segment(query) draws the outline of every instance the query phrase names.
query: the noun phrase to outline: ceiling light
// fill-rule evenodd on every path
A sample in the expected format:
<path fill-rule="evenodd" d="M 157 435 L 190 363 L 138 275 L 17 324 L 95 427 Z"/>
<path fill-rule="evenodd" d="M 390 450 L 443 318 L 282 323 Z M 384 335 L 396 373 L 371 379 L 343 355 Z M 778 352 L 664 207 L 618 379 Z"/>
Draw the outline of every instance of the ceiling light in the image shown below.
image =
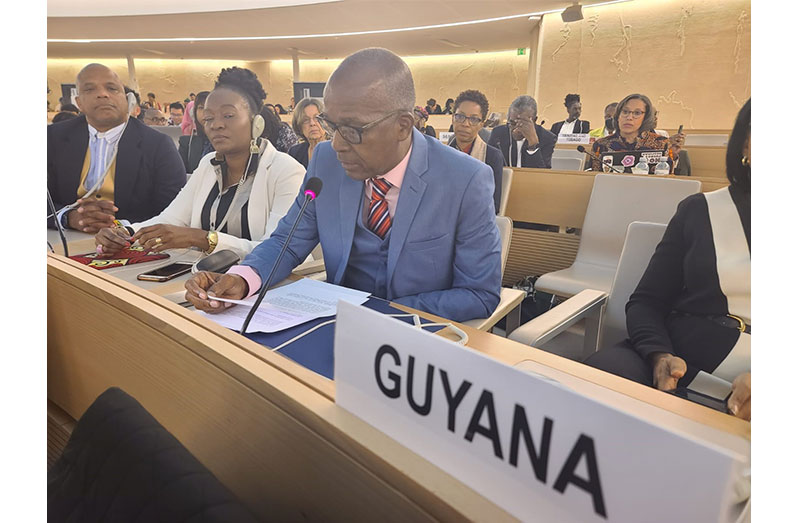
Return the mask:
<path fill-rule="evenodd" d="M 402 28 L 332 33 L 293 35 L 283 35 L 224 37 L 190 37 L 168 38 L 114 38 L 78 39 L 48 38 L 47 43 L 118 43 L 141 42 L 188 42 L 192 41 L 201 42 L 224 41 L 257 41 L 301 39 L 372 35 L 395 33 L 463 26 L 541 16 L 547 14 L 562 12 L 562 8 L 552 10 L 468 21 Z M 592 4 L 588 7 L 593 7 L 631 1 L 632 0 L 610 0 L 610 1 Z"/>

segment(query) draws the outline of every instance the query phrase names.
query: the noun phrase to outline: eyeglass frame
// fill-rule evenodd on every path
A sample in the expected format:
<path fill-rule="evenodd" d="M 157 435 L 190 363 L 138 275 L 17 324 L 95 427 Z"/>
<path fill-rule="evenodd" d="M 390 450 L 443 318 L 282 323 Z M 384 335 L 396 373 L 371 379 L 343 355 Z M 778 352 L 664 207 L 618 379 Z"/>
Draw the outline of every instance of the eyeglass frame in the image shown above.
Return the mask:
<path fill-rule="evenodd" d="M 468 122 L 470 126 L 474 127 L 480 124 L 485 122 L 485 118 L 481 119 L 475 116 L 468 117 L 463 113 L 454 113 L 452 116 L 454 121 L 460 124 L 464 124 L 464 123 Z M 462 121 L 457 121 L 458 116 L 462 117 Z M 477 120 L 476 122 L 473 120 Z"/>
<path fill-rule="evenodd" d="M 363 126 L 358 127 L 345 124 L 337 124 L 327 119 L 325 113 L 320 113 L 316 115 L 316 118 L 324 130 L 332 136 L 341 128 L 348 128 L 353 130 L 358 135 L 358 141 L 352 141 L 348 139 L 342 134 L 340 135 L 344 140 L 352 145 L 357 145 L 362 144 L 363 133 L 369 129 L 390 118 L 390 117 L 405 113 L 410 114 L 410 111 L 404 109 L 400 109 L 391 112 Z"/>
<path fill-rule="evenodd" d="M 622 109 L 619 113 L 619 118 L 628 118 L 628 116 L 632 116 L 635 120 L 645 116 L 647 111 L 641 111 L 637 110 L 635 111 L 631 111 L 627 109 Z M 638 112 L 640 114 L 634 114 Z"/>

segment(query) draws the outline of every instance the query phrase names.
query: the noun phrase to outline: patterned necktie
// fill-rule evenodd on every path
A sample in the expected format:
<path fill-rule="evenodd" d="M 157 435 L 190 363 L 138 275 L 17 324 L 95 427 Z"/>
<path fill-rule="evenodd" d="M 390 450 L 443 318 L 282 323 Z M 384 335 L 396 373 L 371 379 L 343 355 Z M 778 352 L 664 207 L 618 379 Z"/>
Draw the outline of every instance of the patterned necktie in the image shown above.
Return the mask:
<path fill-rule="evenodd" d="M 383 240 L 390 230 L 392 221 L 389 213 L 388 204 L 385 196 L 392 185 L 383 179 L 372 178 L 371 182 L 372 186 L 372 191 L 367 224 L 369 229 Z"/>
<path fill-rule="evenodd" d="M 97 181 L 101 178 L 105 171 L 105 165 L 107 145 L 107 140 L 96 135 L 90 138 L 90 165 L 84 185 L 87 191 L 91 189 Z"/>

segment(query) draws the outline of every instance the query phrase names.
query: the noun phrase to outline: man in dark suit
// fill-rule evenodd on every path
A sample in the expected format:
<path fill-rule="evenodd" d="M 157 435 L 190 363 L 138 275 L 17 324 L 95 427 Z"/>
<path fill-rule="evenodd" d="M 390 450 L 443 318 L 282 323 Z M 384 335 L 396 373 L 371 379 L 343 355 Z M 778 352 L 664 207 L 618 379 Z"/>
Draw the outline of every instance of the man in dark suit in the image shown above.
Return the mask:
<path fill-rule="evenodd" d="M 359 51 L 345 59 L 328 80 L 324 96 L 325 112 L 316 117 L 333 138 L 316 146 L 306 176 L 322 179 L 324 191 L 308 205 L 275 273 L 274 282 L 282 280 L 321 242 L 328 281 L 457 321 L 490 316 L 499 303 L 501 283 L 501 243 L 495 223 L 493 174 L 487 165 L 415 130 L 413 111 L 415 92 L 411 72 L 402 59 L 385 49 L 373 48 Z M 214 300 L 214 296 L 238 299 L 257 293 L 271 271 L 305 200 L 303 191 L 273 233 L 225 275 L 200 271 L 186 283 L 186 298 L 200 310 L 217 312 L 229 305 Z"/>
<path fill-rule="evenodd" d="M 556 142 L 556 136 L 536 123 L 537 117 L 537 103 L 531 96 L 521 95 L 513 101 L 508 111 L 508 123 L 493 129 L 489 138 L 488 144 L 499 149 L 503 154 L 506 165 L 512 167 L 551 168 L 551 158 Z"/>
<path fill-rule="evenodd" d="M 57 217 L 65 227 L 93 233 L 104 227 L 112 227 L 114 219 L 136 222 L 145 220 L 160 213 L 175 197 L 186 181 L 184 166 L 172 141 L 168 136 L 153 130 L 134 118 L 129 118 L 129 104 L 121 79 L 112 71 L 102 64 L 88 64 L 77 76 L 77 103 L 83 114 L 77 118 L 48 127 L 48 188 L 57 209 Z M 48 220 L 48 225 L 54 228 L 54 223 Z"/>

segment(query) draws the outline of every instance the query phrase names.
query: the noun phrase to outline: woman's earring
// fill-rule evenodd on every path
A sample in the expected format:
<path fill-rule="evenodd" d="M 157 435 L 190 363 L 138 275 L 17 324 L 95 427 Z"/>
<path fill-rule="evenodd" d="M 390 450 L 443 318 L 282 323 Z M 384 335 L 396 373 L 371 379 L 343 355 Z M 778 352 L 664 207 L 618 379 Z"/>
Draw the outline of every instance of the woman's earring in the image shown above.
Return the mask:
<path fill-rule="evenodd" d="M 747 156 L 743 156 L 741 160 L 742 165 L 748 167 L 750 166 L 750 161 L 748 157 Z"/>

